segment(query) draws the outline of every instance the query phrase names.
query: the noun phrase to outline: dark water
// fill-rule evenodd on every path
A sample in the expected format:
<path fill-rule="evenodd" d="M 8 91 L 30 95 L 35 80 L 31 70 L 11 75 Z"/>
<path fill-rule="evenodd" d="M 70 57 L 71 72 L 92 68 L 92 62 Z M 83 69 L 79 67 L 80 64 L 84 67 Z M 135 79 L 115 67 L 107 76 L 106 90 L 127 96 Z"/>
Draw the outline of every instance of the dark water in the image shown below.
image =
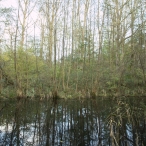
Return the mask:
<path fill-rule="evenodd" d="M 146 102 L 145 98 L 140 98 L 130 98 L 104 99 L 100 98 L 92 100 L 59 100 L 54 103 L 51 100 L 42 102 L 38 101 L 0 101 L 0 146 L 146 146 L 146 125 L 145 121 L 146 117 Z"/>

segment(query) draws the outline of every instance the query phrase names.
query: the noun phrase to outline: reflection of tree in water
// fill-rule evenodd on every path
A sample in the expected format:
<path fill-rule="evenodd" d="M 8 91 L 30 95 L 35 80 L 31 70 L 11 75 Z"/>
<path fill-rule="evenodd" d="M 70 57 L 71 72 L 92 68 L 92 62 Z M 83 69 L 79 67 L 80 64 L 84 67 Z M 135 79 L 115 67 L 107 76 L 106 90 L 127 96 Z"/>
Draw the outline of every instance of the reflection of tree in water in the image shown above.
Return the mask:
<path fill-rule="evenodd" d="M 128 99 L 129 101 L 120 98 L 113 101 L 109 99 L 85 100 L 81 102 L 78 100 L 58 100 L 56 105 L 49 101 L 39 102 L 41 101 L 30 101 L 13 103 L 8 107 L 4 109 L 0 120 L 0 124 L 3 129 L 0 134 L 0 145 L 12 145 L 23 146 L 27 145 L 54 146 L 95 146 L 110 145 L 115 146 L 119 145 L 124 146 L 133 145 L 138 146 L 146 145 L 146 141 L 145 116 L 145 103 L 141 99 L 141 103 L 138 103 L 139 100 L 135 99 Z"/>
<path fill-rule="evenodd" d="M 113 111 L 110 115 L 109 113 L 109 117 L 107 118 L 110 131 L 110 139 L 112 146 L 120 146 L 118 145 L 127 146 L 142 146 L 146 145 L 146 138 L 145 117 L 144 113 L 145 115 L 144 105 L 143 101 L 139 102 L 138 101 L 140 100 L 130 99 L 130 102 L 129 102 L 123 98 L 119 98 L 118 100 L 117 98 L 117 105 L 114 106 Z"/>
<path fill-rule="evenodd" d="M 1 126 L 2 127 L 6 126 L 5 127 L 5 133 L 2 133 L 3 137 L 3 139 L 0 139 L 0 141 L 1 141 L 6 144 L 2 144 L 4 145 L 8 145 L 13 146 L 15 142 L 15 145 L 21 145 L 23 144 L 23 140 L 21 136 L 20 135 L 20 130 L 21 120 L 23 120 L 19 118 L 19 116 L 21 113 L 21 102 L 19 102 L 21 101 L 17 102 L 15 109 L 12 106 L 13 110 L 14 111 L 5 111 L 8 113 L 4 113 L 8 115 L 3 115 L 7 117 L 4 117 L 8 119 L 7 120 L 5 119 L 6 120 L 4 124 L 6 124 Z M 13 117 L 9 118 L 10 114 L 13 114 Z M 10 103 L 7 107 L 9 109 L 10 107 Z M 11 129 L 11 132 L 8 130 Z M 0 144 L 1 146 L 1 142 Z"/>

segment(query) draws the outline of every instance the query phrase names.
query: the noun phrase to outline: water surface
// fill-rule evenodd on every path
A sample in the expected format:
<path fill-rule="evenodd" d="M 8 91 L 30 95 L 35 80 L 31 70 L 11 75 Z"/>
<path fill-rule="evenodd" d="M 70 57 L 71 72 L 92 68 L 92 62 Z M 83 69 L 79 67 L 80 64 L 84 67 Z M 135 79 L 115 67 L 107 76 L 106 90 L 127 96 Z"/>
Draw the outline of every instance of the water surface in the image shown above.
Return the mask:
<path fill-rule="evenodd" d="M 134 98 L 114 98 L 116 99 L 109 98 L 85 99 L 80 100 L 76 99 L 72 100 L 70 99 L 66 100 L 62 99 L 52 102 L 52 100 L 44 101 L 38 101 L 40 100 L 32 101 L 11 101 L 0 101 L 0 146 L 109 146 L 119 146 L 117 145 L 126 146 L 142 146 L 146 145 L 146 125 L 145 121 L 146 117 L 146 102 L 145 98 L 136 97 Z"/>

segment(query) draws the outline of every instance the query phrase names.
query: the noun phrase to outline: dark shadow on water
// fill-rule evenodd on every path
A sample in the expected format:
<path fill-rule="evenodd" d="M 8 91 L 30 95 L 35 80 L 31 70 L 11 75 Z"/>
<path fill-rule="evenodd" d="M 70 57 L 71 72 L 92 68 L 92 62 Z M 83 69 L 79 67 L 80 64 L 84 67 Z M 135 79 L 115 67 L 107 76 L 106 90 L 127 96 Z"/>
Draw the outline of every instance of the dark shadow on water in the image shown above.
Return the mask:
<path fill-rule="evenodd" d="M 17 101 L 7 101 L 7 103 L 3 102 L 0 103 L 0 109 L 2 108 L 0 116 L 0 146 L 142 146 L 146 145 L 146 125 L 145 121 L 146 117 L 146 102 L 145 98 L 115 98 L 117 99 L 108 98 L 104 99 L 102 98 L 92 100 L 88 99 L 78 100 L 66 100 L 62 99 L 56 100 L 52 102 L 52 100 L 44 101 L 26 101 L 21 100 Z M 9 106 L 4 106 L 7 104 Z"/>

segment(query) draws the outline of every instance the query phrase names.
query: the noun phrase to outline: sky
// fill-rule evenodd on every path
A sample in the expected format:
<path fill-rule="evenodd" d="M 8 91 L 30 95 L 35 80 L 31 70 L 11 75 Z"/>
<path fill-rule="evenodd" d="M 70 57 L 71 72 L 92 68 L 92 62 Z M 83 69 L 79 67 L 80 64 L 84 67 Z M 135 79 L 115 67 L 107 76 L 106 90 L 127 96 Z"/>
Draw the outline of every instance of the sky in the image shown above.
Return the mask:
<path fill-rule="evenodd" d="M 12 7 L 17 9 L 18 5 L 18 0 L 0 0 L 0 7 L 4 8 L 5 6 L 7 8 Z M 29 21 L 30 21 L 30 26 L 28 30 L 30 32 L 27 32 L 33 34 L 34 32 L 33 33 L 34 26 L 33 28 L 33 23 L 37 20 L 38 16 L 37 12 L 36 12 L 34 9 L 31 13 Z M 37 35 L 39 35 L 40 32 L 38 28 L 35 30 Z M 20 14 L 20 19 L 22 20 L 23 19 Z"/>
<path fill-rule="evenodd" d="M 2 6 L 8 7 L 12 7 L 10 6 L 15 7 L 17 6 L 17 0 L 3 0 L 0 2 Z"/>
<path fill-rule="evenodd" d="M 31 14 L 31 16 L 30 16 L 28 21 L 29 27 L 27 31 L 27 34 L 30 34 L 32 37 L 34 34 L 34 24 L 38 18 L 41 16 L 37 14 L 39 13 L 34 9 Z M 13 7 L 17 9 L 18 5 L 18 0 L 0 0 L 0 7 L 7 7 L 7 8 L 9 7 Z M 84 13 L 82 11 L 84 11 L 85 7 L 84 9 L 84 5 L 81 5 L 80 9 L 81 11 L 82 13 L 80 14 L 81 18 L 80 16 L 81 23 L 84 19 Z M 36 25 L 35 30 L 35 36 L 40 37 L 40 30 L 39 25 Z M 100 13 L 100 14 L 102 18 L 102 10 Z M 23 19 L 20 14 L 20 18 L 21 20 Z M 72 9 L 68 10 L 72 12 Z M 71 22 L 71 20 L 68 21 Z M 38 22 L 39 24 L 39 21 Z"/>
<path fill-rule="evenodd" d="M 18 0 L 0 0 L 0 7 L 7 7 L 5 8 L 13 7 L 17 9 L 18 5 Z M 33 23 L 36 22 L 36 21 L 38 18 L 39 17 L 37 11 L 35 11 L 35 9 L 31 12 L 30 16 L 30 20 L 29 18 L 30 22 L 30 26 L 32 23 L 32 28 L 29 29 L 30 33 L 33 34 L 33 30 L 34 28 Z M 39 28 L 36 28 L 35 32 L 36 30 L 35 34 L 36 32 L 36 35 L 40 35 L 40 31 Z M 80 18 L 81 20 L 85 18 L 83 17 Z M 20 20 L 22 18 L 23 19 L 20 14 Z M 82 9 L 84 9 L 84 7 L 79 8 Z"/>

